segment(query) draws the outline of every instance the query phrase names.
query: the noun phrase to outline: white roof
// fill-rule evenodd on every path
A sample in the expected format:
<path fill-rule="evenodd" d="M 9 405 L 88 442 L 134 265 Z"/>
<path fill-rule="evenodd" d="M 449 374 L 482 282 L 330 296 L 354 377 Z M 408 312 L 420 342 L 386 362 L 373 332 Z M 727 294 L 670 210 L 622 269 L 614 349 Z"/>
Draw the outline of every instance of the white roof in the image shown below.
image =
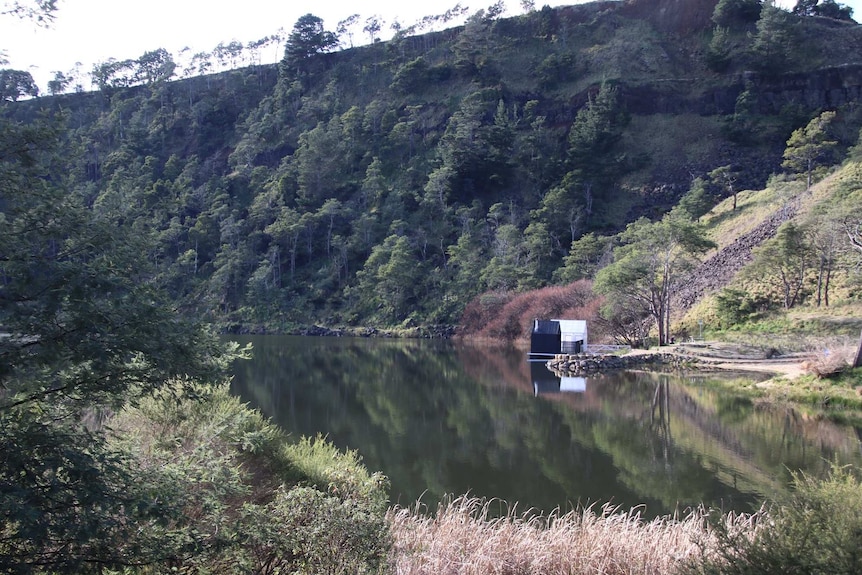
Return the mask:
<path fill-rule="evenodd" d="M 565 320 L 555 319 L 551 321 L 555 321 L 559 323 L 561 332 L 565 334 L 587 334 L 587 324 L 586 320 Z"/>

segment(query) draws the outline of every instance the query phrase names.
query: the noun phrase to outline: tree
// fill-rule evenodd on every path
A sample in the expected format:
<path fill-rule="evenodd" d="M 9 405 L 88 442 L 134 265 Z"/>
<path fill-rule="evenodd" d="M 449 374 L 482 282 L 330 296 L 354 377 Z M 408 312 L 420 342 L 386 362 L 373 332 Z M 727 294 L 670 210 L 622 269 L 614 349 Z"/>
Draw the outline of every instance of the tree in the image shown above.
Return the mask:
<path fill-rule="evenodd" d="M 840 4 L 832 0 L 798 0 L 792 11 L 794 14 L 802 16 L 820 16 L 840 20 L 852 21 L 853 8 Z"/>
<path fill-rule="evenodd" d="M 832 152 L 838 142 L 829 139 L 828 129 L 835 116 L 835 112 L 826 111 L 810 121 L 805 127 L 795 130 L 787 141 L 787 146 L 784 152 L 783 167 L 796 173 L 802 173 L 806 175 L 807 190 L 811 189 L 813 173 L 816 167 L 830 160 Z"/>
<path fill-rule="evenodd" d="M 837 213 L 830 212 L 816 219 L 807 229 L 808 235 L 807 239 L 817 266 L 816 303 L 817 307 L 823 306 L 829 307 L 829 292 L 832 275 L 838 262 L 841 252 L 841 239 L 843 230 L 841 226 L 841 220 Z"/>
<path fill-rule="evenodd" d="M 682 197 L 678 203 L 678 207 L 686 213 L 693 221 L 697 221 L 712 208 L 714 202 L 712 196 L 707 190 L 707 183 L 700 177 L 694 179 L 688 192 Z"/>
<path fill-rule="evenodd" d="M 383 243 L 374 247 L 362 270 L 356 274 L 364 303 L 379 312 L 384 320 L 395 322 L 404 318 L 408 310 L 408 305 L 414 298 L 417 287 L 417 280 L 421 277 L 422 269 L 407 238 L 402 235 L 392 234 L 385 239 Z"/>
<path fill-rule="evenodd" d="M 725 27 L 733 27 L 741 25 L 750 24 L 756 22 L 760 16 L 762 5 L 759 0 L 719 0 L 714 10 L 712 17 L 713 22 L 718 26 Z"/>
<path fill-rule="evenodd" d="M 47 83 L 48 90 L 51 95 L 57 95 L 65 92 L 74 79 L 60 71 L 54 71 L 54 78 Z"/>
<path fill-rule="evenodd" d="M 592 215 L 594 198 L 598 190 L 620 174 L 620 161 L 613 153 L 629 119 L 620 107 L 617 89 L 609 83 L 603 82 L 594 98 L 590 97 L 586 105 L 580 109 L 570 129 L 568 137 L 568 158 L 571 169 L 566 178 L 579 183 L 584 197 L 584 211 L 587 216 Z"/>
<path fill-rule="evenodd" d="M 568 255 L 564 259 L 563 266 L 554 272 L 554 281 L 560 283 L 569 283 L 581 279 L 593 278 L 603 262 L 610 253 L 610 238 L 598 236 L 591 232 L 572 242 Z"/>
<path fill-rule="evenodd" d="M 325 30 L 322 19 L 309 13 L 298 19 L 288 37 L 285 46 L 285 61 L 289 66 L 299 69 L 303 67 L 308 59 L 316 55 L 329 51 L 338 45 L 338 38 L 334 33 Z"/>
<path fill-rule="evenodd" d="M 135 81 L 135 70 L 137 65 L 135 60 L 125 60 L 119 61 L 111 57 L 108 61 L 96 64 L 93 68 L 90 74 L 93 83 L 99 90 L 104 91 L 131 86 Z"/>
<path fill-rule="evenodd" d="M 796 19 L 791 14 L 771 3 L 767 2 L 763 4 L 751 48 L 755 60 L 755 64 L 764 74 L 778 74 L 784 71 L 789 63 L 794 60 L 794 52 L 797 46 Z"/>
<path fill-rule="evenodd" d="M 613 250 L 614 261 L 596 273 L 594 290 L 607 298 L 606 308 L 623 307 L 650 313 L 658 330 L 659 345 L 663 345 L 669 342 L 672 297 L 685 273 L 693 267 L 697 255 L 714 245 L 705 236 L 701 227 L 693 222 L 681 211 L 675 209 L 658 222 L 649 222 L 643 218 L 629 225 L 621 235 L 622 245 Z"/>
<path fill-rule="evenodd" d="M 819 0 L 797 0 L 797 1 L 792 10 L 793 14 L 804 16 L 809 16 L 816 15 L 817 12 L 816 9 Z"/>
<path fill-rule="evenodd" d="M 803 298 L 806 277 L 814 260 L 814 256 L 806 238 L 807 230 L 791 221 L 784 224 L 777 230 L 776 236 L 756 249 L 753 254 L 754 260 L 746 271 L 747 276 L 756 282 L 769 288 L 777 287 L 780 291 L 782 306 L 789 310 Z"/>
<path fill-rule="evenodd" d="M 180 319 L 156 283 L 147 259 L 140 256 L 150 250 L 141 236 L 109 212 L 95 213 L 67 183 L 68 166 L 60 140 L 61 128 L 50 119 L 25 126 L 0 119 L 0 181 L 4 193 L 0 213 L 0 324 L 5 332 L 0 338 L 0 435 L 0 524 L 4 525 L 0 553 L 0 573 L 26 573 L 35 570 L 74 574 L 102 568 L 115 569 L 155 561 L 172 552 L 167 544 L 149 540 L 142 524 L 166 518 L 171 504 L 157 501 L 163 494 L 150 491 L 128 459 L 108 446 L 104 430 L 86 426 L 83 417 L 114 410 L 157 389 L 174 377 L 211 380 L 223 377 L 231 353 L 200 325 Z"/>
<path fill-rule="evenodd" d="M 352 28 L 358 23 L 360 16 L 359 14 L 353 14 L 342 20 L 337 23 L 336 33 L 340 37 L 347 34 L 349 42 L 350 48 L 353 48 L 353 35 Z"/>
<path fill-rule="evenodd" d="M 369 35 L 369 38 L 372 44 L 378 40 L 378 34 L 382 27 L 383 22 L 379 16 L 375 15 L 369 17 L 365 20 L 365 24 L 362 30 Z"/>
<path fill-rule="evenodd" d="M 13 0 L 0 2 L 0 16 L 12 16 L 33 21 L 40 25 L 48 25 L 54 20 L 54 13 L 57 9 L 57 0 Z"/>
<path fill-rule="evenodd" d="M 38 96 L 39 92 L 38 88 L 29 72 L 9 69 L 2 69 L 0 72 L 0 101 L 16 101 L 20 98 L 25 96 L 34 97 Z"/>
<path fill-rule="evenodd" d="M 816 11 L 817 15 L 838 20 L 841 20 L 853 22 L 853 8 L 836 2 L 833 0 L 822 0 L 816 7 Z"/>
<path fill-rule="evenodd" d="M 726 71 L 730 64 L 731 60 L 731 46 L 728 29 L 720 26 L 716 26 L 709 44 L 706 56 L 706 62 L 709 68 L 718 73 Z"/>
<path fill-rule="evenodd" d="M 727 193 L 731 195 L 733 199 L 732 208 L 734 212 L 737 208 L 737 195 L 738 191 L 735 185 L 738 178 L 738 172 L 734 170 L 731 165 L 727 165 L 714 169 L 709 174 L 710 180 L 716 184 L 724 188 Z"/>
<path fill-rule="evenodd" d="M 151 84 L 168 81 L 175 73 L 176 65 L 172 56 L 166 49 L 162 48 L 156 50 L 147 52 L 137 59 L 137 70 L 136 79 L 146 84 Z"/>

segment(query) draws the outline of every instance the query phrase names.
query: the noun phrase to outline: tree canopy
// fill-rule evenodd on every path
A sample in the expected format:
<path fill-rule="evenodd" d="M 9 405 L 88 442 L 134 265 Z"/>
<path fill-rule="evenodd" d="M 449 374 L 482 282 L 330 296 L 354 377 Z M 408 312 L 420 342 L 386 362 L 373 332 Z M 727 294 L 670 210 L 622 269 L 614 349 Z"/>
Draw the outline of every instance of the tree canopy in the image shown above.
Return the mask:
<path fill-rule="evenodd" d="M 291 67 L 299 67 L 310 57 L 327 51 L 338 45 L 338 37 L 332 32 L 325 30 L 323 20 L 315 15 L 308 13 L 298 19 L 288 37 L 285 46 L 285 60 Z"/>
<path fill-rule="evenodd" d="M 828 129 L 835 116 L 835 111 L 826 111 L 814 118 L 805 126 L 794 131 L 787 141 L 787 146 L 784 152 L 784 160 L 782 166 L 796 173 L 805 174 L 807 190 L 811 188 L 814 171 L 818 166 L 828 161 L 832 152 L 837 144 L 835 140 L 829 139 Z"/>
<path fill-rule="evenodd" d="M 2 69 L 0 72 L 0 101 L 15 101 L 24 96 L 35 97 L 39 95 L 39 90 L 31 74 L 26 71 L 7 69 Z"/>
<path fill-rule="evenodd" d="M 97 416 L 101 409 L 116 409 L 177 377 L 219 380 L 233 354 L 198 324 L 180 319 L 154 280 L 147 257 L 148 245 L 112 212 L 94 213 L 65 184 L 62 174 L 68 173 L 55 119 L 24 126 L 2 118 L 0 125 L 0 181 L 3 191 L 0 244 L 0 444 L 4 454 L 0 469 L 0 516 L 4 528 L 0 551 L 0 571 L 23 572 L 36 565 L 58 572 L 78 572 L 87 564 L 121 565 L 133 560 L 110 550 L 110 541 L 136 537 L 128 530 L 143 496 L 122 457 L 106 447 L 104 431 L 85 424 L 84 415 Z"/>

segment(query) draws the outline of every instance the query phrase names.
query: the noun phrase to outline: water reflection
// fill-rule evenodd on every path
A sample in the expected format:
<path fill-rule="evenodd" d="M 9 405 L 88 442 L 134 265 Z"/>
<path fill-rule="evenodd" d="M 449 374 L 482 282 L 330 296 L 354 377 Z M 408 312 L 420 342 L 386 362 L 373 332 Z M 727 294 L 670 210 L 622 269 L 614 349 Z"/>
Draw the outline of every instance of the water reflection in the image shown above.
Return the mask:
<path fill-rule="evenodd" d="M 581 393 L 586 391 L 587 380 L 585 377 L 563 376 L 559 376 L 548 369 L 545 365 L 546 361 L 528 360 L 530 366 L 531 376 L 535 396 L 537 397 L 541 394 L 564 392 L 568 392 Z"/>
<path fill-rule="evenodd" d="M 742 398 L 723 395 L 710 387 L 710 375 L 631 372 L 563 381 L 540 364 L 528 363 L 522 351 L 446 342 L 274 337 L 254 338 L 255 359 L 238 365 L 233 389 L 295 436 L 324 433 L 340 447 L 357 449 L 371 470 L 381 470 L 391 478 L 391 499 L 408 505 L 420 497 L 432 504 L 447 493 L 497 497 L 546 511 L 578 503 L 611 501 L 624 507 L 645 503 L 648 515 L 672 512 L 676 508 L 703 503 L 744 510 L 759 498 L 785 487 L 790 470 L 803 469 L 819 473 L 830 459 L 860 464 L 859 440 L 855 430 L 804 418 L 793 412 L 763 409 Z"/>

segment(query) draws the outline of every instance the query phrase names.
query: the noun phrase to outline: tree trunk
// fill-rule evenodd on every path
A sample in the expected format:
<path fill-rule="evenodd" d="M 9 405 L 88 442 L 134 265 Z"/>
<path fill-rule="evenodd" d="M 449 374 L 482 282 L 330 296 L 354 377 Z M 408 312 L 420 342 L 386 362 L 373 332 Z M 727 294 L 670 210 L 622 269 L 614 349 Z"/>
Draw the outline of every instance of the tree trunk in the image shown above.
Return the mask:
<path fill-rule="evenodd" d="M 824 303 L 825 307 L 829 307 L 829 290 L 831 275 L 831 266 L 827 270 L 825 281 L 824 290 Z"/>
<path fill-rule="evenodd" d="M 855 368 L 862 367 L 862 333 L 860 336 L 860 340 L 855 359 L 854 358 L 853 366 L 851 366 Z"/>
<path fill-rule="evenodd" d="M 820 308 L 822 299 L 822 294 L 824 282 L 825 266 L 823 259 L 821 258 L 818 272 L 816 294 L 816 307 Z"/>

